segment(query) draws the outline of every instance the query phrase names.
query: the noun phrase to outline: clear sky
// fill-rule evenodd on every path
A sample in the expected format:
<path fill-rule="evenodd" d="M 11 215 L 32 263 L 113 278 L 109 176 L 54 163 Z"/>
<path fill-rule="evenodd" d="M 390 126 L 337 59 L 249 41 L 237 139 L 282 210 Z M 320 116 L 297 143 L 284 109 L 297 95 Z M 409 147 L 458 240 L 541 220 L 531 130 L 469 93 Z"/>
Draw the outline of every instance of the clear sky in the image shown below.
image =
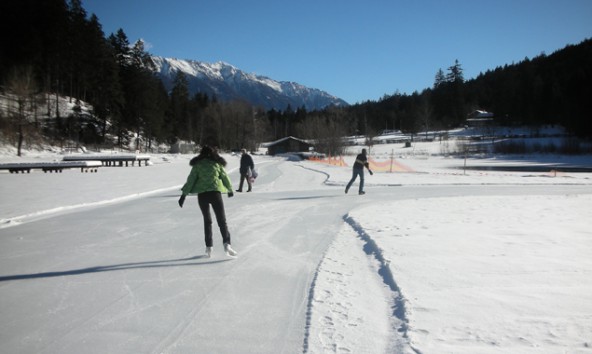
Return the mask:
<path fill-rule="evenodd" d="M 224 61 L 246 72 L 266 76 L 279 81 L 292 81 L 328 92 L 352 104 L 369 100 L 378 100 L 386 94 L 419 92 L 433 85 L 435 75 L 439 68 L 445 72 L 458 59 L 464 71 L 465 79 L 471 79 L 490 69 L 535 57 L 544 52 L 549 55 L 569 44 L 577 44 L 592 36 L 592 0 L 285 0 L 83 0 L 83 5 L 89 14 L 96 14 L 107 36 L 122 28 L 132 43 L 141 38 L 148 44 L 147 49 L 152 55 L 209 62 Z"/>

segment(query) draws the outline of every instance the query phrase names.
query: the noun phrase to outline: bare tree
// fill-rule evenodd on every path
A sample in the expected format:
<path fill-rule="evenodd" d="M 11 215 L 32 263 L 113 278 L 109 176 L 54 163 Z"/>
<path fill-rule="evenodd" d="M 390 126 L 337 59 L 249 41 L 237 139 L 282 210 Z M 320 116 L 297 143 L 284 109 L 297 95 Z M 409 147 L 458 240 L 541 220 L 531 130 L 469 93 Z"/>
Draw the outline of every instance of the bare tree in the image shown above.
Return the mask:
<path fill-rule="evenodd" d="M 27 104 L 35 102 L 36 84 L 34 79 L 33 70 L 29 65 L 28 67 L 14 69 L 9 78 L 7 84 L 7 90 L 13 96 L 16 103 L 16 111 L 12 111 L 13 124 L 17 133 L 17 156 L 21 156 L 21 151 L 24 138 L 24 129 L 28 122 L 27 119 Z"/>
<path fill-rule="evenodd" d="M 344 149 L 343 137 L 346 134 L 343 125 L 343 117 L 340 110 L 335 109 L 327 109 L 321 114 L 308 117 L 306 121 L 299 127 L 306 138 L 314 140 L 316 143 L 316 150 L 319 152 L 325 153 L 331 156 L 338 156 L 342 154 Z"/>
<path fill-rule="evenodd" d="M 232 101 L 223 105 L 222 115 L 224 116 L 225 123 L 221 132 L 223 137 L 223 146 L 233 149 L 248 148 L 246 149 L 252 150 L 255 146 L 254 139 L 253 139 L 255 132 L 255 114 L 251 105 L 243 101 Z"/>
<path fill-rule="evenodd" d="M 431 127 L 432 118 L 433 112 L 433 110 L 431 106 L 427 100 L 423 100 L 423 101 L 419 109 L 419 120 L 418 120 L 422 126 L 425 132 L 425 139 L 428 140 L 428 133 Z"/>
<path fill-rule="evenodd" d="M 372 149 L 374 145 L 377 141 L 378 134 L 374 129 L 370 128 L 368 128 L 366 132 L 365 141 L 366 147 L 367 145 L 369 149 L 368 153 L 370 154 Z"/>

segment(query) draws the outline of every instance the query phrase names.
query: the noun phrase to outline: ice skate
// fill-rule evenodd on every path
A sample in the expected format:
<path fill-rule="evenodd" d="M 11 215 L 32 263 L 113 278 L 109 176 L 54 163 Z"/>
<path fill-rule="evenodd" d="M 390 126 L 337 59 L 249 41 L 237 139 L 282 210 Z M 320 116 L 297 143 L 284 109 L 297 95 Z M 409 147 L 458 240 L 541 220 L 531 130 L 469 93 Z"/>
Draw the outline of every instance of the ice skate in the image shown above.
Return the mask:
<path fill-rule="evenodd" d="M 230 256 L 237 256 L 237 252 L 233 249 L 232 248 L 230 244 L 224 244 L 224 248 L 227 255 Z"/>

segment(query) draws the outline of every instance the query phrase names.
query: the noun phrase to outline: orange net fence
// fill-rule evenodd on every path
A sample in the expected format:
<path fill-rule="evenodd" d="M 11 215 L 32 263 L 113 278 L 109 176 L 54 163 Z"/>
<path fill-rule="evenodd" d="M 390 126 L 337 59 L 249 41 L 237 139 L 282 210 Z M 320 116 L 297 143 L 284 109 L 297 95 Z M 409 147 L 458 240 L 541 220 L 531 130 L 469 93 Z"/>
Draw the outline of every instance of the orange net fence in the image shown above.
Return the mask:
<path fill-rule="evenodd" d="M 415 172 L 413 169 L 403 164 L 392 158 L 385 160 L 379 161 L 369 158 L 368 162 L 369 162 L 370 169 L 374 172 Z M 344 156 L 337 156 L 333 157 L 329 156 L 330 157 L 312 157 L 308 160 L 315 162 L 322 163 L 335 166 L 346 167 L 348 166 L 343 157 Z"/>
<path fill-rule="evenodd" d="M 347 167 L 348 165 L 344 160 L 342 156 L 338 156 L 334 157 L 328 156 L 330 157 L 322 157 L 324 158 L 318 157 L 312 157 L 309 159 L 310 161 L 322 163 L 330 165 L 343 167 Z"/>
<path fill-rule="evenodd" d="M 369 163 L 370 169 L 374 172 L 414 172 L 413 169 L 403 164 L 392 158 L 386 160 L 380 161 L 375 160 L 369 157 Z"/>

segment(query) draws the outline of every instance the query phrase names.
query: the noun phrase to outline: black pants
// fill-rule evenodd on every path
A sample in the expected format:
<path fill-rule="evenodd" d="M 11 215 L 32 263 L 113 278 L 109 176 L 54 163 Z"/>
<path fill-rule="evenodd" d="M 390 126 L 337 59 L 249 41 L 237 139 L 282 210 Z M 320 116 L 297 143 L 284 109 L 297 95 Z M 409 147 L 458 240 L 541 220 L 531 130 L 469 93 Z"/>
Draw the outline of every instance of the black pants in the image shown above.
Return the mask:
<path fill-rule="evenodd" d="M 227 225 L 222 195 L 220 192 L 206 192 L 198 194 L 198 201 L 204 220 L 204 230 L 206 247 L 213 247 L 212 230 L 212 220 L 210 210 L 210 204 L 214 211 L 219 228 L 223 239 L 223 243 L 227 243 L 230 244 L 230 236 Z"/>
<path fill-rule="evenodd" d="M 242 192 L 244 182 L 246 179 L 248 187 L 248 191 L 251 191 L 252 187 L 251 183 L 250 178 L 248 175 L 248 172 L 242 173 L 241 171 L 240 175 L 241 173 L 240 183 L 238 191 Z"/>
<path fill-rule="evenodd" d="M 360 177 L 359 192 L 363 192 L 364 186 L 364 170 L 362 169 L 355 169 L 355 167 L 352 171 L 352 177 L 346 187 L 346 191 L 348 191 L 358 176 Z"/>

